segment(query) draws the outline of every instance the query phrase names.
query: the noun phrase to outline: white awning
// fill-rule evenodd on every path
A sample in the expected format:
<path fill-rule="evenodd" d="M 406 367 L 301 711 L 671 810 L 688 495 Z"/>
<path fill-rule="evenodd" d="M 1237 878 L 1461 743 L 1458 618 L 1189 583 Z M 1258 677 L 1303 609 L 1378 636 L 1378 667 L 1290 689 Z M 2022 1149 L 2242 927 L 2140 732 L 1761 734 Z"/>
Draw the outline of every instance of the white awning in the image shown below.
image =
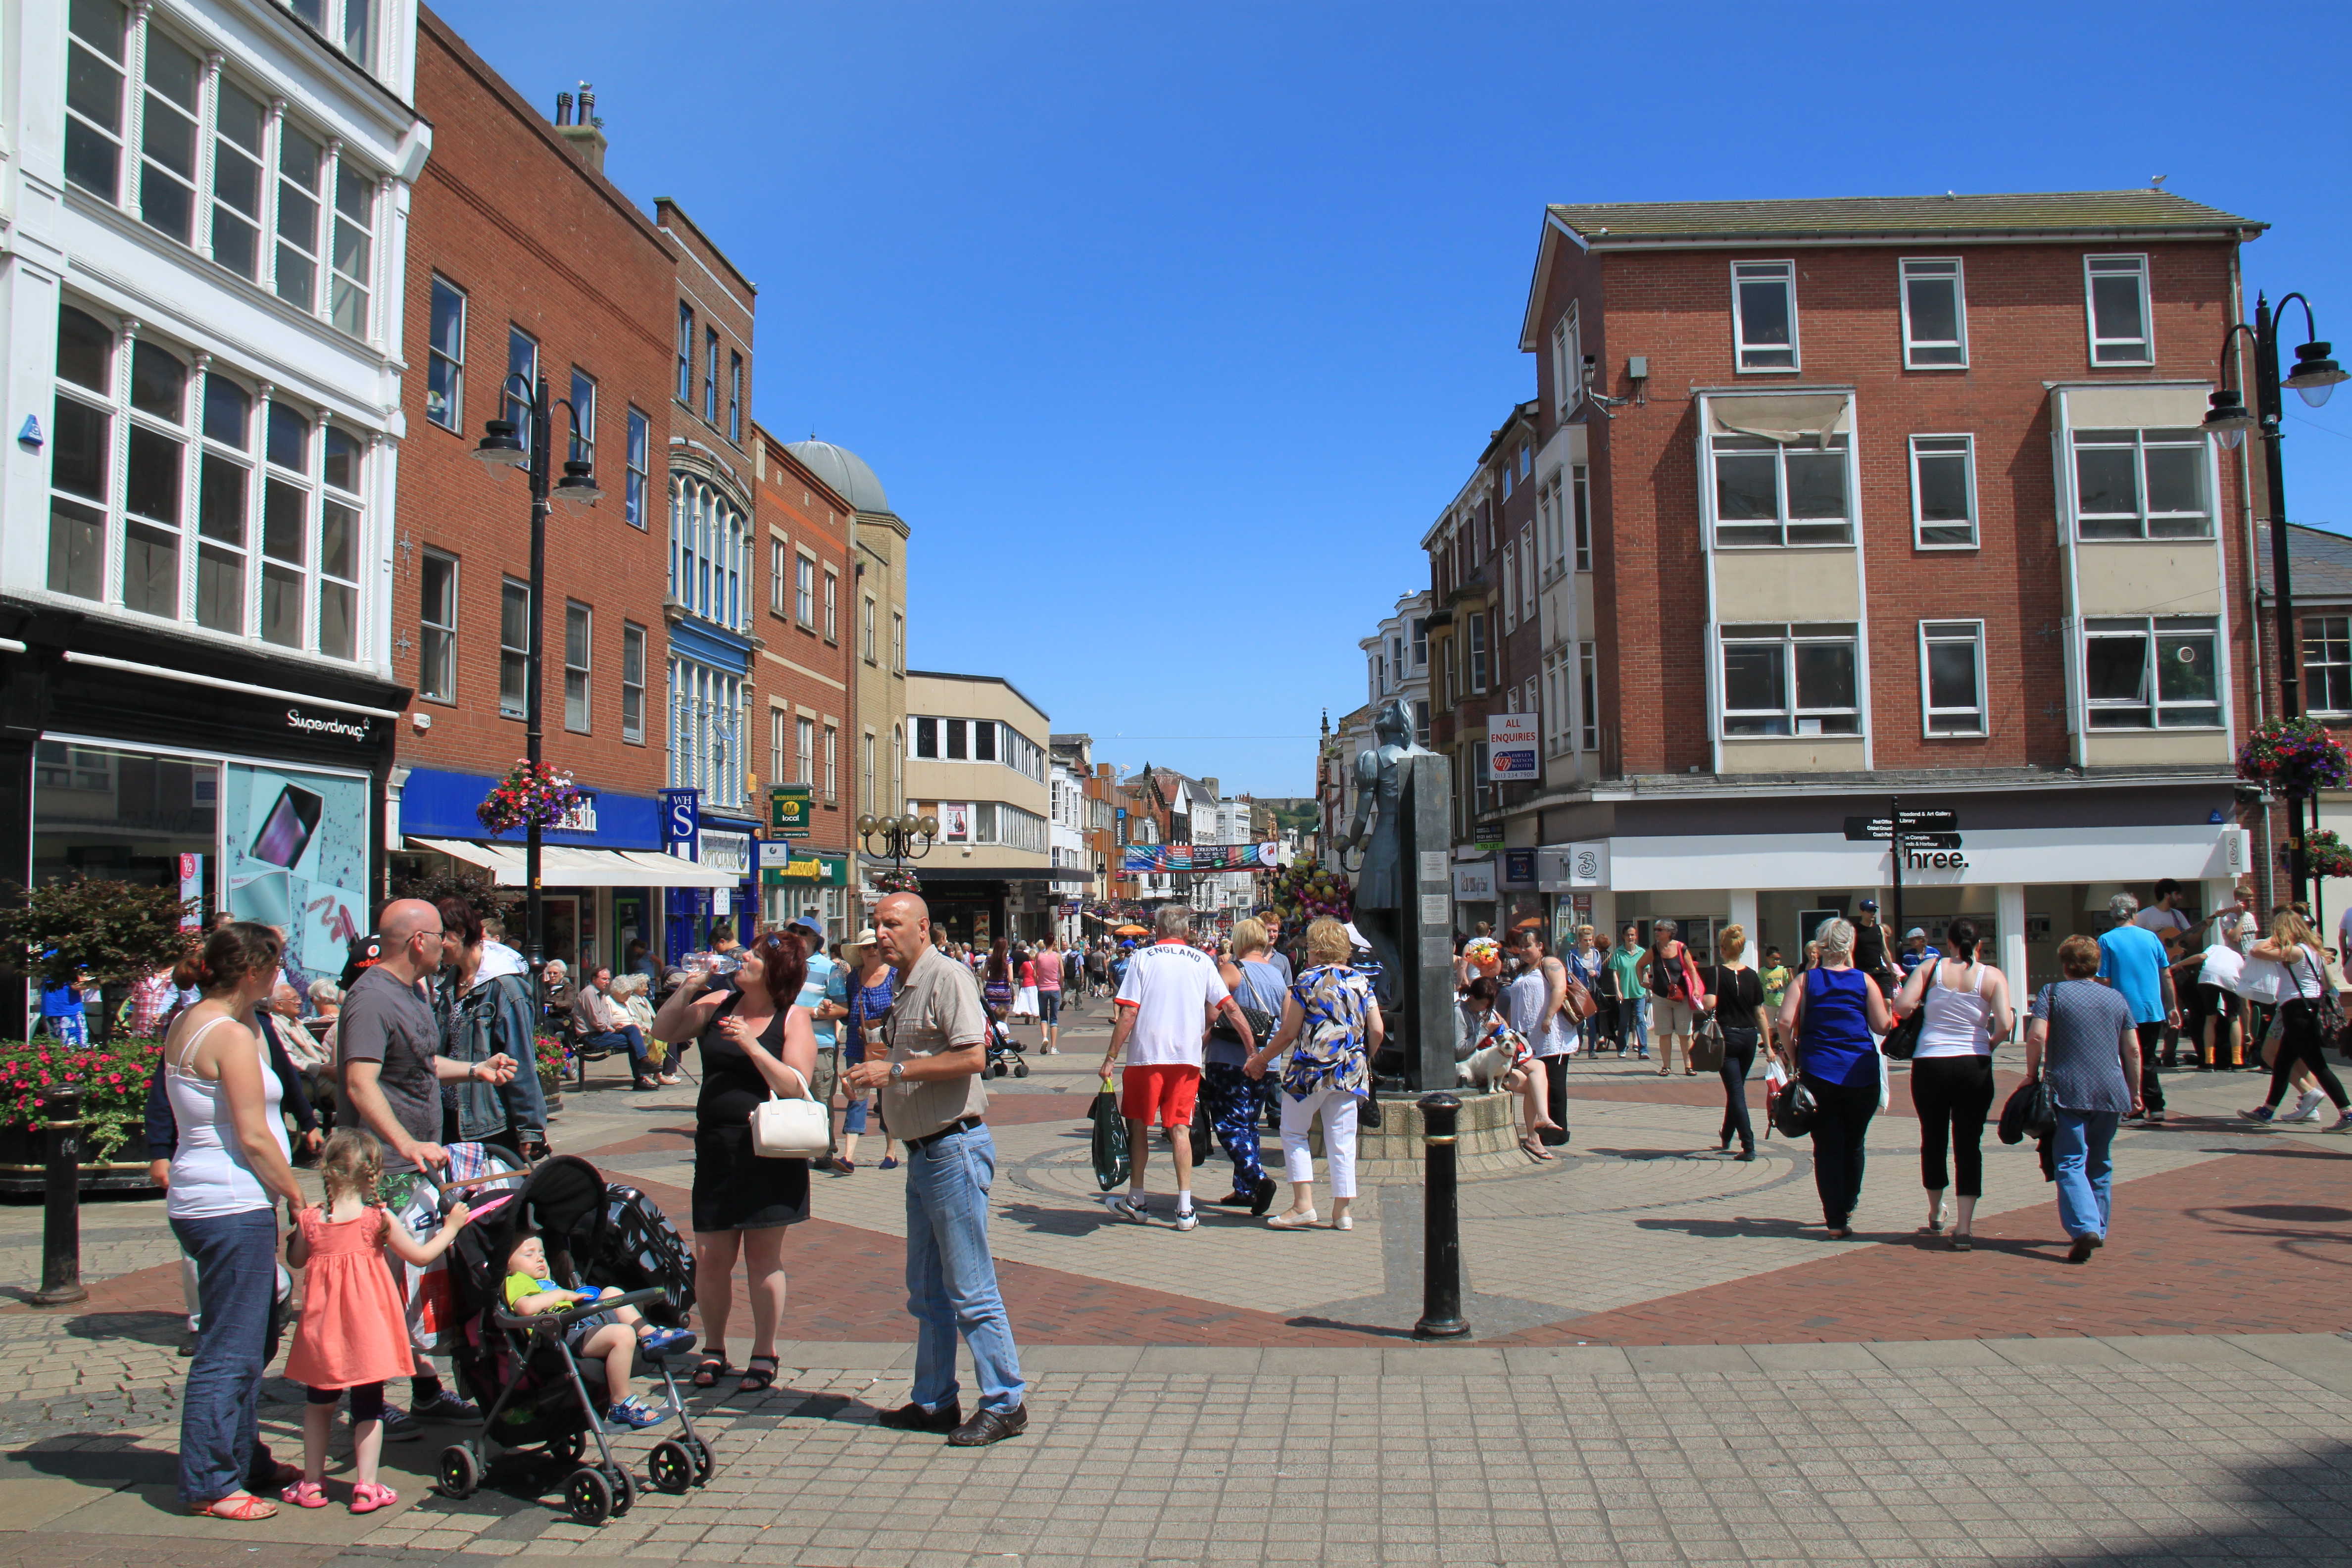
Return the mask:
<path fill-rule="evenodd" d="M 543 888 L 648 887 L 729 889 L 741 880 L 737 875 L 657 852 L 592 848 L 551 844 L 541 848 L 541 879 Z M 412 847 L 433 850 L 490 871 L 497 886 L 528 887 L 523 847 L 519 845 L 489 845 L 453 839 L 410 837 Z"/>

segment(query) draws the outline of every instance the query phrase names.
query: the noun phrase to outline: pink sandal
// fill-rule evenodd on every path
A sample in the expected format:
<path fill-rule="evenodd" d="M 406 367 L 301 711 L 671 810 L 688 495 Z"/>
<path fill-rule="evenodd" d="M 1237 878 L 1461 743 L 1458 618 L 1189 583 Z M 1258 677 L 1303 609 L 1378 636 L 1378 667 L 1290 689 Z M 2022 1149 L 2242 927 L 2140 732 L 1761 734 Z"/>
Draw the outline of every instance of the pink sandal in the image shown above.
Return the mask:
<path fill-rule="evenodd" d="M 396 1504 L 399 1496 L 392 1488 L 375 1483 L 359 1483 L 355 1486 L 349 1511 L 355 1514 L 367 1513 Z"/>
<path fill-rule="evenodd" d="M 280 1492 L 281 1499 L 285 1501 L 305 1509 L 317 1509 L 328 1506 L 329 1500 L 320 1483 L 305 1479 L 285 1488 Z"/>

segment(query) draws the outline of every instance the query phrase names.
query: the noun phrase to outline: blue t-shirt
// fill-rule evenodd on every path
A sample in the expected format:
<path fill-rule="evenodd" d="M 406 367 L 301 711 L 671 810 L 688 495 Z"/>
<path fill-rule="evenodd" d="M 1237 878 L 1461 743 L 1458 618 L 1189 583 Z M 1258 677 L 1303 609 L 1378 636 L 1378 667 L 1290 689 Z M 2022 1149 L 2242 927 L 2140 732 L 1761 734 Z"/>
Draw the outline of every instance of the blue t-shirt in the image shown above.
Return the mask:
<path fill-rule="evenodd" d="M 1801 1072 L 1841 1086 L 1877 1080 L 1876 1047 L 1869 1027 L 1866 1004 L 1870 983 L 1859 970 L 1811 969 L 1803 976 L 1804 996 L 1796 1056 Z"/>
<path fill-rule="evenodd" d="M 837 967 L 834 960 L 821 953 L 814 953 L 808 958 L 806 977 L 794 1005 L 813 1009 L 826 997 L 829 982 Z M 812 1019 L 816 1041 L 821 1049 L 835 1044 L 835 1022 L 824 1019 Z"/>
<path fill-rule="evenodd" d="M 2136 1024 L 2160 1023 L 2166 1018 L 2160 976 L 2170 961 L 2158 936 L 2134 924 L 2116 927 L 2097 938 L 2102 958 L 2097 977 L 2109 983 L 2129 1005 Z"/>

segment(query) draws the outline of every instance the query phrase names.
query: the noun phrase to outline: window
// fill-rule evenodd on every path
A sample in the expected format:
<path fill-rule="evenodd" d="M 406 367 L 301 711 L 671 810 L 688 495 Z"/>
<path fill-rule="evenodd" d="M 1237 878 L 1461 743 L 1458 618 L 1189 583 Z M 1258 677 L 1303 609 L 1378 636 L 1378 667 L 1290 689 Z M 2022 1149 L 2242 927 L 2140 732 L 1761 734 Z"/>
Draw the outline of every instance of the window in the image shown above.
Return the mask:
<path fill-rule="evenodd" d="M 185 454 L 187 370 L 178 358 L 157 345 L 142 340 L 132 345 L 124 494 L 125 514 L 122 600 L 126 608 L 167 618 L 178 618 L 183 474 Z"/>
<path fill-rule="evenodd" d="M 359 443 L 352 433 L 329 425 L 322 432 L 324 493 L 320 500 L 320 521 L 317 648 L 320 653 L 349 659 L 356 654 L 359 558 L 361 543 L 360 492 L 362 459 Z"/>
<path fill-rule="evenodd" d="M 1717 548 L 1853 543 L 1853 534 L 1847 500 L 1845 435 L 1829 435 L 1826 446 L 1785 444 L 1762 437 L 1717 435 L 1712 442 L 1716 477 Z"/>
<path fill-rule="evenodd" d="M 914 721 L 916 757 L 936 759 L 940 756 L 939 733 L 940 721 L 934 718 L 917 717 Z"/>
<path fill-rule="evenodd" d="M 1859 734 L 1856 627 L 1850 625 L 1727 625 L 1721 628 L 1723 687 L 1723 731 L 1726 737 Z"/>
<path fill-rule="evenodd" d="M 2079 536 L 2084 539 L 2210 538 L 2213 531 L 2205 488 L 2206 439 L 2200 429 L 2079 430 L 2073 433 Z"/>
<path fill-rule="evenodd" d="M 744 520 L 726 496 L 709 482 L 692 475 L 673 476 L 670 593 L 690 613 L 730 627 L 741 628 L 748 612 L 740 580 L 749 570 L 751 546 Z"/>
<path fill-rule="evenodd" d="M 1787 261 L 1736 262 L 1732 264 L 1737 368 L 1740 371 L 1794 371 L 1800 368 L 1793 263 Z"/>
<path fill-rule="evenodd" d="M 2094 366 L 2155 363 L 2149 326 L 2147 258 L 2145 255 L 2091 256 L 2085 257 L 2086 300 L 2090 339 L 2090 362 Z"/>
<path fill-rule="evenodd" d="M 948 719 L 942 721 L 945 742 L 944 755 L 949 760 L 970 760 L 968 735 L 968 721 L 961 719 Z"/>
<path fill-rule="evenodd" d="M 205 628 L 239 636 L 245 632 L 248 617 L 247 555 L 254 418 L 252 398 L 235 381 L 216 372 L 205 375 L 202 453 L 198 493 L 198 534 L 195 619 Z"/>
<path fill-rule="evenodd" d="M 373 183 L 351 164 L 338 160 L 335 177 L 334 243 L 331 255 L 330 320 L 340 330 L 354 337 L 366 337 L 369 321 L 368 305 L 371 295 L 374 192 Z"/>
<path fill-rule="evenodd" d="M 313 309 L 317 294 L 321 188 L 327 157 L 321 142 L 282 120 L 278 131 L 275 289 L 279 297 L 307 310 Z"/>
<path fill-rule="evenodd" d="M 1530 675 L 1524 683 L 1519 700 L 1520 710 L 1531 713 L 1540 713 L 1538 679 Z"/>
<path fill-rule="evenodd" d="M 1569 748 L 1563 688 L 1564 650 L 1554 650 L 1545 655 L 1542 661 L 1542 689 L 1539 709 L 1542 717 L 1541 731 L 1543 752 L 1546 756 L 1557 754 Z"/>
<path fill-rule="evenodd" d="M 1517 471 L 1518 478 L 1523 480 L 1530 477 L 1532 463 L 1532 447 L 1528 443 L 1523 441 L 1518 448 Z"/>
<path fill-rule="evenodd" d="M 783 707 L 771 707 L 771 752 L 769 775 L 772 783 L 789 783 L 789 775 L 785 773 L 786 738 L 789 716 Z"/>
<path fill-rule="evenodd" d="M 2307 711 L 2332 714 L 2352 711 L 2352 617 L 2303 617 L 2305 699 Z"/>
<path fill-rule="evenodd" d="M 1426 617 L 1416 616 L 1411 619 L 1412 654 L 1412 666 L 1417 671 L 1426 671 L 1429 662 L 1428 622 Z"/>
<path fill-rule="evenodd" d="M 308 563 L 310 500 L 308 487 L 311 423 L 289 405 L 273 400 L 267 407 L 262 515 L 261 620 L 259 630 L 264 640 L 288 647 L 304 647 L 304 579 Z"/>
<path fill-rule="evenodd" d="M 829 806 L 837 800 L 836 780 L 837 773 L 838 731 L 835 725 L 827 722 L 824 729 L 823 797 Z"/>
<path fill-rule="evenodd" d="M 1466 616 L 1466 630 L 1468 641 L 1468 662 L 1469 691 L 1485 692 L 1487 685 L 1486 617 L 1484 614 L 1473 613 Z"/>
<path fill-rule="evenodd" d="M 837 603 L 840 574 L 829 565 L 824 572 L 823 609 L 824 615 L 823 634 L 828 643 L 837 642 Z"/>
<path fill-rule="evenodd" d="M 258 281 L 262 251 L 260 244 L 266 112 L 260 100 L 223 79 L 215 89 L 214 154 L 214 181 L 211 244 L 213 259 L 250 281 Z"/>
<path fill-rule="evenodd" d="M 783 539 L 772 537 L 770 541 L 770 611 L 780 616 L 784 614 L 787 577 L 787 543 Z"/>
<path fill-rule="evenodd" d="M 529 694 L 530 591 L 528 585 L 509 579 L 501 582 L 499 712 L 501 717 L 520 719 L 526 717 Z"/>
<path fill-rule="evenodd" d="M 794 611 L 796 620 L 802 626 L 814 629 L 815 625 L 814 598 L 815 564 L 813 558 L 805 554 L 797 554 L 794 559 Z"/>
<path fill-rule="evenodd" d="M 625 499 L 625 518 L 627 522 L 641 529 L 647 527 L 646 502 L 649 482 L 648 437 L 649 429 L 647 416 L 632 404 L 627 409 L 626 470 Z"/>
<path fill-rule="evenodd" d="M 1587 465 L 1574 465 L 1570 469 L 1572 479 L 1570 489 L 1575 569 L 1580 573 L 1593 570 L 1590 500 L 1589 472 Z"/>
<path fill-rule="evenodd" d="M 1499 577 L 1503 616 L 1503 628 L 1507 633 L 1517 628 L 1518 598 L 1515 588 L 1514 574 L 1515 554 L 1507 545 L 1500 565 Z"/>
<path fill-rule="evenodd" d="M 1591 640 L 1578 644 L 1580 749 L 1587 752 L 1599 751 L 1599 737 L 1597 644 Z"/>
<path fill-rule="evenodd" d="M 1519 578 L 1521 595 L 1520 612 L 1522 618 L 1533 623 L 1537 614 L 1537 583 L 1532 525 L 1523 525 L 1519 543 Z"/>
<path fill-rule="evenodd" d="M 1910 440 L 1916 544 L 1921 548 L 1975 548 L 1979 542 L 1975 509 L 1972 437 L 1965 436 L 1913 436 Z"/>
<path fill-rule="evenodd" d="M 1926 732 L 1929 735 L 1976 735 L 1987 732 L 1984 701 L 1983 623 L 1979 621 L 1921 622 L 1921 660 Z"/>
<path fill-rule="evenodd" d="M 669 661 L 671 743 L 667 768 L 670 785 L 702 789 L 706 804 L 724 809 L 743 805 L 750 758 L 751 718 L 745 708 L 741 675 L 691 659 L 673 657 Z"/>
<path fill-rule="evenodd" d="M 718 419 L 718 363 L 719 349 L 719 334 L 714 327 L 706 327 L 702 415 L 705 421 L 716 426 Z"/>
<path fill-rule="evenodd" d="M 575 365 L 572 369 L 570 399 L 573 406 L 574 421 L 569 441 L 569 459 L 589 463 L 593 474 L 596 442 L 596 384 L 586 373 Z"/>
<path fill-rule="evenodd" d="M 623 629 L 621 675 L 622 731 L 625 742 L 642 744 L 645 739 L 645 696 L 646 634 L 644 627 L 625 621 Z"/>
<path fill-rule="evenodd" d="M 795 770 L 792 782 L 812 785 L 815 784 L 814 764 L 815 726 L 814 721 L 803 716 L 795 720 Z"/>
<path fill-rule="evenodd" d="M 892 616 L 892 643 L 893 659 L 892 668 L 896 672 L 903 673 L 905 669 L 905 620 L 902 613 L 893 612 Z"/>
<path fill-rule="evenodd" d="M 144 95 L 141 132 L 142 153 L 140 192 L 141 216 L 149 225 L 184 246 L 193 243 L 196 205 L 196 155 L 200 134 L 200 86 L 202 68 L 196 57 L 151 23 L 146 29 L 144 47 Z"/>
<path fill-rule="evenodd" d="M 730 352 L 730 383 L 728 401 L 730 439 L 740 444 L 741 439 L 742 360 L 740 353 Z"/>
<path fill-rule="evenodd" d="M 870 596 L 863 600 L 862 656 L 868 664 L 876 663 L 876 601 Z"/>
<path fill-rule="evenodd" d="M 514 424 L 516 434 L 526 453 L 531 449 L 534 441 L 530 402 L 516 396 L 510 389 L 512 378 L 519 375 L 533 389 L 531 395 L 535 396 L 538 379 L 538 345 L 533 338 L 510 324 L 507 379 L 502 384 L 502 417 Z"/>
<path fill-rule="evenodd" d="M 2161 617 L 2089 618 L 2084 624 L 2084 689 L 2090 729 L 2211 728 L 2221 725 L 2217 670 L 2217 621 L 2211 617 Z"/>
<path fill-rule="evenodd" d="M 591 731 L 591 717 L 589 679 L 592 640 L 592 615 L 588 606 L 568 602 L 565 607 L 564 675 L 564 721 L 567 731 L 584 733 Z"/>
<path fill-rule="evenodd" d="M 1963 368 L 1968 364 L 1962 264 L 1958 258 L 1906 258 L 1900 262 L 1905 359 L 1906 368 Z"/>
<path fill-rule="evenodd" d="M 998 761 L 998 726 L 993 722 L 986 721 L 972 721 L 972 758 L 976 761 Z"/>
<path fill-rule="evenodd" d="M 443 701 L 454 700 L 457 574 L 457 559 L 428 549 L 422 553 L 420 574 L 421 596 L 418 695 Z"/>
<path fill-rule="evenodd" d="M 372 67 L 374 0 L 343 0 L 344 10 L 342 29 L 343 51 L 351 59 L 363 67 Z"/>
<path fill-rule="evenodd" d="M 1558 415 L 1563 421 L 1573 413 L 1583 400 L 1584 383 L 1579 304 L 1572 300 L 1554 328 L 1552 338 L 1554 380 Z"/>
<path fill-rule="evenodd" d="M 126 46 L 128 41 L 128 8 L 117 0 L 71 0 L 68 16 L 67 103 L 64 170 L 67 180 L 110 203 L 118 200 L 123 131 Z"/>
<path fill-rule="evenodd" d="M 870 816 L 876 812 L 876 759 L 877 737 L 870 731 L 863 735 L 863 786 L 862 811 Z"/>
<path fill-rule="evenodd" d="M 1415 700 L 1412 703 L 1415 742 L 1426 748 L 1430 738 L 1431 703 L 1426 700 Z"/>
<path fill-rule="evenodd" d="M 463 433 L 463 372 L 464 368 L 466 295 L 436 274 L 431 279 L 430 320 L 425 411 L 429 421 L 454 432 Z"/>
<path fill-rule="evenodd" d="M 677 399 L 691 406 L 692 390 L 692 363 L 694 345 L 694 312 L 689 305 L 681 301 L 678 308 L 676 354 Z"/>

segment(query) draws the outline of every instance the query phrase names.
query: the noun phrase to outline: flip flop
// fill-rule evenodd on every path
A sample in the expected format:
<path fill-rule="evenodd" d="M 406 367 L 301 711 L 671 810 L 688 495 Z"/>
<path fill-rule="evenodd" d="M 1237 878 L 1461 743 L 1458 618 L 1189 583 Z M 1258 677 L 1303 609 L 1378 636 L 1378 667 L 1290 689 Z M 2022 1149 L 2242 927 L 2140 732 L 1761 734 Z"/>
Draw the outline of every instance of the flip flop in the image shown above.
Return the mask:
<path fill-rule="evenodd" d="M 740 1375 L 740 1370 L 726 1363 L 722 1357 L 706 1357 L 697 1364 L 690 1379 L 691 1385 L 699 1388 L 713 1388 L 719 1379 L 726 1376 Z"/>
<path fill-rule="evenodd" d="M 249 1493 L 239 1493 L 205 1502 L 191 1503 L 187 1509 L 192 1515 L 215 1518 L 236 1522 L 251 1522 L 274 1517 L 279 1511 L 277 1504 Z"/>
<path fill-rule="evenodd" d="M 746 1366 L 736 1392 L 737 1395 L 766 1390 L 773 1386 L 780 1369 L 779 1358 L 772 1356 L 755 1355 L 747 1359 Z M 764 1371 L 759 1363 L 768 1363 Z"/>

